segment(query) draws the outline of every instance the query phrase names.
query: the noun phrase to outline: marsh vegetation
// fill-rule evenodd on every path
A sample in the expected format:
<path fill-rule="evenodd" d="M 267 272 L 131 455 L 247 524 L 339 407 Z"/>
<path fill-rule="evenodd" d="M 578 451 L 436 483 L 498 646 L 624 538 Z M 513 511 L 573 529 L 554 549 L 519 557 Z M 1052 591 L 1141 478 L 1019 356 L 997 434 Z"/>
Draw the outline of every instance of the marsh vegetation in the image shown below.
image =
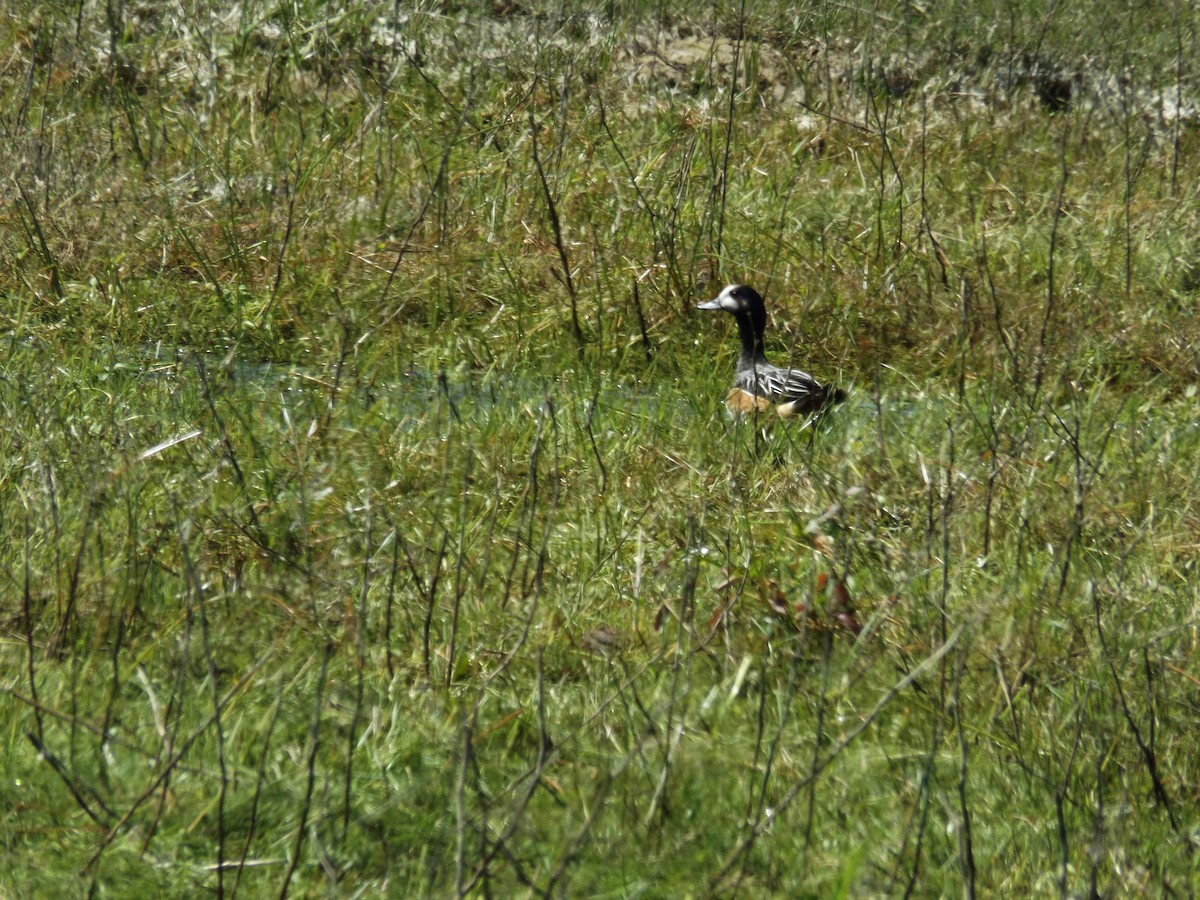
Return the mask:
<path fill-rule="evenodd" d="M 1195 4 L 952 2 L 919 5 L 610 3 L 595 13 L 542 3 L 13 3 L 0 25 L 4 173 L 0 227 L 0 721 L 4 721 L 0 895 L 803 896 L 1193 893 L 1198 830 L 1197 324 L 1200 133 Z M 730 423 L 721 407 L 737 351 L 731 323 L 692 310 L 732 280 L 755 284 L 771 308 L 770 351 L 848 389 L 849 400 L 813 424 Z"/>

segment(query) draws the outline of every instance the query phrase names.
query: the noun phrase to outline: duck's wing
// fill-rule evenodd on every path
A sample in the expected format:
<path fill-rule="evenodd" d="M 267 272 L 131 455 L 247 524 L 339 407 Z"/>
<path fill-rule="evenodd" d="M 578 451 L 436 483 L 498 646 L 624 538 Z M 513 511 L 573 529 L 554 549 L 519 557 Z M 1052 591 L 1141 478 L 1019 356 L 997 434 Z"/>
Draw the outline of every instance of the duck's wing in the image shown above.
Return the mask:
<path fill-rule="evenodd" d="M 777 404 L 794 404 L 798 407 L 818 407 L 824 403 L 828 393 L 827 389 L 808 373 L 798 369 L 784 369 L 770 364 L 739 372 L 735 382 L 737 387 L 754 395 L 767 398 Z"/>

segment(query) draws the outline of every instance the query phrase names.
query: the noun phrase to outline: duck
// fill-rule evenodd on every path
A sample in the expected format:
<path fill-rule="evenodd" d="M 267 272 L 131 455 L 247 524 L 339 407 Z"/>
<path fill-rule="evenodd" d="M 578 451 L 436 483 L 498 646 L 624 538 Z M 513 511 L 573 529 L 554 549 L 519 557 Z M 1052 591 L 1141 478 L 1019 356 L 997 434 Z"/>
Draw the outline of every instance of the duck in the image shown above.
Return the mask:
<path fill-rule="evenodd" d="M 732 314 L 737 322 L 741 344 L 733 385 L 726 398 L 725 406 L 736 419 L 754 414 L 773 412 L 783 418 L 815 414 L 846 399 L 846 393 L 841 389 L 821 383 L 808 373 L 799 369 L 779 367 L 769 363 L 765 356 L 763 337 L 767 320 L 766 308 L 762 298 L 753 288 L 743 284 L 732 284 L 725 287 L 718 296 L 696 306 L 702 310 L 723 310 Z"/>

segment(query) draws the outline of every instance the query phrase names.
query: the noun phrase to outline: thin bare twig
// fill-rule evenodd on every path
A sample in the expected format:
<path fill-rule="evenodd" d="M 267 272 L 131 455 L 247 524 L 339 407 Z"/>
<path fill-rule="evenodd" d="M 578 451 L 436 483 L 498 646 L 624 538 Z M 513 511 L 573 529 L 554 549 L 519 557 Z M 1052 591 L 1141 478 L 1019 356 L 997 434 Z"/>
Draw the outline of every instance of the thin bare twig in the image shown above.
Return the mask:
<path fill-rule="evenodd" d="M 572 274 L 572 268 L 566 248 L 556 202 L 550 188 L 546 174 L 538 152 L 537 125 L 531 109 L 529 116 L 530 136 L 532 158 L 539 180 L 552 232 L 562 271 L 562 281 L 568 293 L 572 331 L 576 342 L 577 351 L 581 356 L 585 341 L 578 314 L 578 297 Z"/>
<path fill-rule="evenodd" d="M 83 868 L 84 872 L 90 872 L 105 850 L 130 821 L 140 807 L 154 795 L 187 754 L 194 742 L 212 726 L 216 716 L 213 712 L 183 740 L 176 746 L 151 783 L 133 802 L 123 816 L 109 829 Z M 240 679 L 229 687 L 216 705 L 216 709 L 223 710 L 233 698 L 243 690 L 265 665 L 290 635 L 290 629 L 283 632 Z"/>
<path fill-rule="evenodd" d="M 726 861 L 709 882 L 709 892 L 715 892 L 733 868 L 753 846 L 758 837 L 770 828 L 773 822 L 788 809 L 798 796 L 817 778 L 852 744 L 867 730 L 882 711 L 902 692 L 915 682 L 917 678 L 937 663 L 955 646 L 965 627 L 960 625 L 938 649 L 912 669 L 882 696 L 861 721 L 826 754 L 813 764 L 808 774 L 794 783 L 784 796 L 762 818 L 730 854 Z"/>

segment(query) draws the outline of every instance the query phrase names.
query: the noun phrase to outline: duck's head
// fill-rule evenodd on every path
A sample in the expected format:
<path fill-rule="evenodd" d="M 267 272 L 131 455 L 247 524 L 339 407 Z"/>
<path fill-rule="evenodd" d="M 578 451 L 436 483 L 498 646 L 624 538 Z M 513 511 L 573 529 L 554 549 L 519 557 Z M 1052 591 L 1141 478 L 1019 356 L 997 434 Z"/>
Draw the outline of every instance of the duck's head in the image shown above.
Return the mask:
<path fill-rule="evenodd" d="M 698 304 L 698 309 L 707 310 L 724 310 L 733 314 L 740 319 L 744 318 L 752 323 L 756 332 L 761 334 L 766 322 L 765 305 L 760 295 L 752 288 L 745 285 L 733 284 L 724 288 L 717 297 L 704 303 Z"/>

